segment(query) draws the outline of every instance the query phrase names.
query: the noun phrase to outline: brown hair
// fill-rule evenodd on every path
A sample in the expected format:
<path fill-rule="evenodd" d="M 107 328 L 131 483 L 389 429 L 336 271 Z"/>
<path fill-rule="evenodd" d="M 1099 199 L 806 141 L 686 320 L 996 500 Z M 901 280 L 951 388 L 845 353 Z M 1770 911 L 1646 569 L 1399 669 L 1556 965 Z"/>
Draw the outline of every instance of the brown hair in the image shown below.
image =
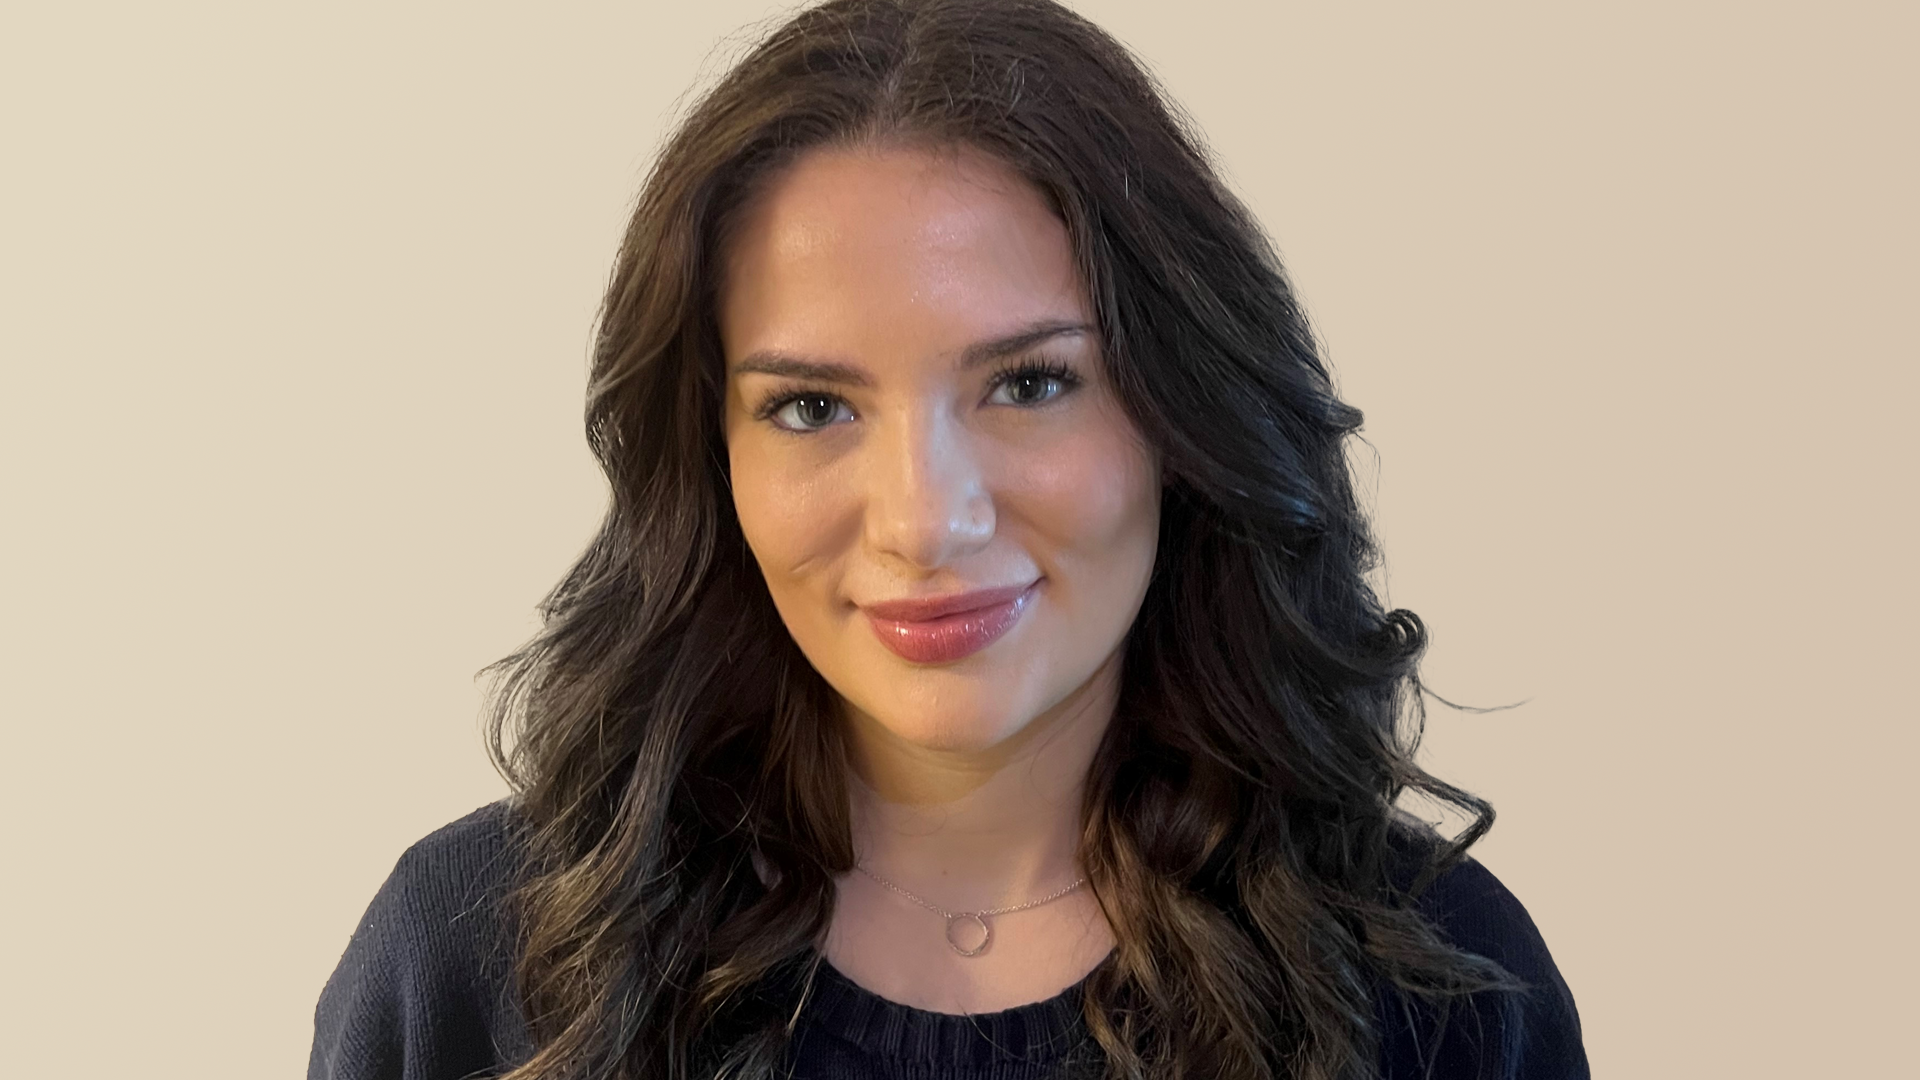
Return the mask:
<path fill-rule="evenodd" d="M 594 353 L 586 428 L 613 495 L 598 537 L 544 604 L 543 632 L 499 665 L 492 734 L 495 757 L 513 783 L 528 871 L 516 895 L 518 989 L 539 1051 L 512 1079 L 773 1076 L 833 908 L 834 878 L 854 865 L 833 696 L 782 626 L 734 516 L 720 431 L 722 367 L 713 311 L 719 252 L 735 209 L 796 155 L 812 148 L 896 143 L 984 149 L 1033 182 L 1065 222 L 1096 313 L 1109 377 L 1134 423 L 1161 452 L 1167 480 L 1155 577 L 1126 643 L 1120 705 L 1089 775 L 1081 858 L 1119 944 L 1086 987 L 1083 1014 L 1113 1077 L 1345 1078 L 1371 1075 L 1378 1048 L 1373 1002 L 1385 984 L 1439 1001 L 1522 985 L 1489 961 L 1451 948 L 1406 902 L 1491 827 L 1492 808 L 1413 763 L 1424 718 L 1416 669 L 1426 633 L 1412 612 L 1384 610 L 1365 578 L 1377 555 L 1343 456 L 1361 414 L 1338 399 L 1277 257 L 1255 219 L 1217 180 L 1198 136 L 1123 46 L 1051 0 L 838 0 L 794 14 L 698 101 L 648 175 L 605 296 Z M 1393 808 L 1407 787 L 1472 811 L 1474 823 L 1449 844 Z"/>

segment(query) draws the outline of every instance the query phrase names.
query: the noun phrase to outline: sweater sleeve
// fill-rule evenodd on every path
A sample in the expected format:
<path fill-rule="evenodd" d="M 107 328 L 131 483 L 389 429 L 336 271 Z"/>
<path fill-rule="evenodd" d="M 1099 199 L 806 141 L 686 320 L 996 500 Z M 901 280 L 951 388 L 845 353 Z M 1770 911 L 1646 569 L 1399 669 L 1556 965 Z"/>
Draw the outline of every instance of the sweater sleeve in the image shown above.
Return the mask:
<path fill-rule="evenodd" d="M 1415 1007 L 1396 994 L 1394 1015 L 1385 1017 L 1390 1066 L 1385 1074 L 1394 1079 L 1430 1076 L 1438 1080 L 1584 1080 L 1590 1075 L 1575 1001 L 1535 923 L 1519 900 L 1486 867 L 1469 856 L 1429 887 L 1417 903 L 1454 945 L 1497 962 L 1530 987 L 1519 995 L 1486 993 L 1472 996 L 1440 1016 L 1425 1006 Z"/>
<path fill-rule="evenodd" d="M 372 900 L 318 1001 L 308 1080 L 448 1080 L 496 1074 L 525 1056 L 525 1030 L 511 996 L 509 941 L 499 907 L 510 878 L 504 804 L 496 802 L 432 834 L 407 850 Z"/>

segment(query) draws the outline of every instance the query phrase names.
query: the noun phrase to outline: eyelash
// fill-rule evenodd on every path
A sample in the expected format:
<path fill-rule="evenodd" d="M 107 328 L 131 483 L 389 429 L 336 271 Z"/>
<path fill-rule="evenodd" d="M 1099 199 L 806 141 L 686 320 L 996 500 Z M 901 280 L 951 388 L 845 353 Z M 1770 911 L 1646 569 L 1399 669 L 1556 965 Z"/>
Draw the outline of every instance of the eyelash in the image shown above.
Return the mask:
<path fill-rule="evenodd" d="M 1040 402 L 1016 407 L 1032 409 L 1039 408 L 1059 400 L 1081 384 L 1082 379 L 1063 362 L 1045 359 L 1031 359 L 995 372 L 990 388 L 996 391 L 1003 385 L 1029 378 L 1051 379 L 1061 384 L 1060 392 Z M 837 395 L 822 390 L 800 389 L 776 389 L 765 396 L 754 412 L 754 419 L 767 422 L 777 413 L 795 401 L 812 398 L 824 398 L 844 403 Z M 814 428 L 789 428 L 774 424 L 775 429 L 787 434 L 807 435 L 826 430 L 826 426 Z"/>

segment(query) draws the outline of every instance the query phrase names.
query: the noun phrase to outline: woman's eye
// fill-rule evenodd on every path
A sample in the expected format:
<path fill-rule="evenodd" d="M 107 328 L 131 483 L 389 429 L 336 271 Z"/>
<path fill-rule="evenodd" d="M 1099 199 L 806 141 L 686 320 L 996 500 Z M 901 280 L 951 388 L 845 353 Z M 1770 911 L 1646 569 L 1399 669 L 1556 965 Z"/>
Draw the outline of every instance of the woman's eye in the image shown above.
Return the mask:
<path fill-rule="evenodd" d="M 993 384 L 994 401 L 1004 392 L 1004 403 L 1025 409 L 1045 405 L 1065 395 L 1080 383 L 1079 377 L 1063 365 L 1032 364 L 1010 371 L 996 378 Z M 778 429 L 795 434 L 807 434 L 823 430 L 838 422 L 837 415 L 847 404 L 835 395 L 812 391 L 776 394 L 755 414 L 758 418 L 771 421 Z"/>
<path fill-rule="evenodd" d="M 1022 406 L 1041 405 L 1063 395 L 1078 381 L 1068 369 L 1036 366 L 1016 370 L 1005 375 L 996 387 L 996 391 L 1006 390 L 1011 404 Z"/>
<path fill-rule="evenodd" d="M 800 431 L 816 430 L 827 426 L 833 421 L 835 412 L 841 404 L 835 397 L 818 394 L 804 394 L 795 396 L 775 409 L 772 416 L 782 421 L 781 426 Z M 791 413 L 795 418 L 790 421 L 785 418 Z"/>

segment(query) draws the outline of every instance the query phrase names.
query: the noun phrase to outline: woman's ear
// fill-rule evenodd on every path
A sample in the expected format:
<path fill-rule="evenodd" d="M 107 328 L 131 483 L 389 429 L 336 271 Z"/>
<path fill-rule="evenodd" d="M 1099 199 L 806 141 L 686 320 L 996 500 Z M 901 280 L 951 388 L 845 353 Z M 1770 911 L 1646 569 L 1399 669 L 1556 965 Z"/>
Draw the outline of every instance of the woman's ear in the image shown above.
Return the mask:
<path fill-rule="evenodd" d="M 770 889 L 777 885 L 780 877 L 778 870 L 756 848 L 750 852 L 750 859 L 756 874 L 764 886 Z"/>

